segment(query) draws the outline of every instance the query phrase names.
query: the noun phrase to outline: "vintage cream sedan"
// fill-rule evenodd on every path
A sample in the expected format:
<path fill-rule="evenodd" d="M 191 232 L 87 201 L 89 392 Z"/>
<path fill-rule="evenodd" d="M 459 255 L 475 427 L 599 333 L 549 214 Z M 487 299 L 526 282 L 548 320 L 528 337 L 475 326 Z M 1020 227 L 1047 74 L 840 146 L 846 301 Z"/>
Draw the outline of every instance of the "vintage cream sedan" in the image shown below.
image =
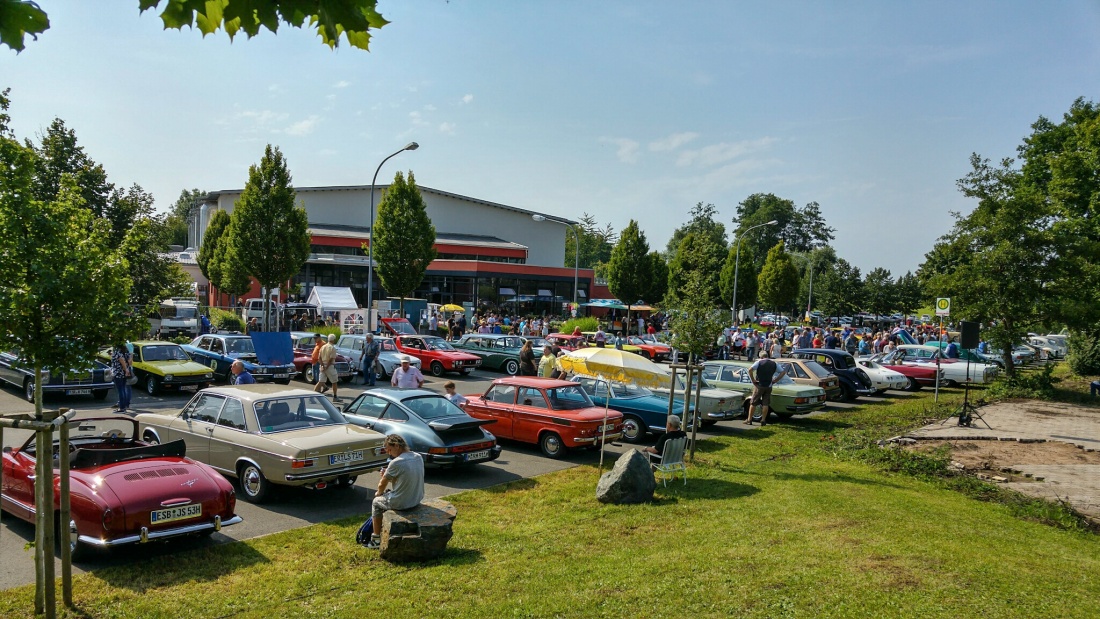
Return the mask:
<path fill-rule="evenodd" d="M 200 390 L 178 415 L 137 414 L 142 440 L 149 443 L 163 443 L 183 438 L 188 457 L 207 464 L 226 476 L 238 478 L 243 499 L 258 503 L 267 497 L 273 484 L 305 487 L 319 490 L 331 485 L 340 488 L 352 487 L 358 475 L 380 469 L 386 461 L 382 434 L 349 423 L 327 398 L 311 390 L 289 388 L 278 384 L 256 384 L 242 386 L 214 387 Z"/>

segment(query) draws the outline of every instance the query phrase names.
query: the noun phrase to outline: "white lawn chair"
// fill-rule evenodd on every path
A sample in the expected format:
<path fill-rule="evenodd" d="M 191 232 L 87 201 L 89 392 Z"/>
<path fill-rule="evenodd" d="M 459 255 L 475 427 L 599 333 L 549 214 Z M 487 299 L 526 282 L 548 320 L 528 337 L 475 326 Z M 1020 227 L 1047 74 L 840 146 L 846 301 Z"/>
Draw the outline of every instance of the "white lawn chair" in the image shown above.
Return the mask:
<path fill-rule="evenodd" d="M 688 437 L 682 437 L 668 441 L 664 445 L 662 455 L 652 454 L 650 460 L 656 460 L 651 465 L 657 478 L 661 480 L 663 485 L 667 487 L 667 480 L 676 478 L 677 474 L 682 474 L 686 486 L 686 468 L 683 458 Z"/>

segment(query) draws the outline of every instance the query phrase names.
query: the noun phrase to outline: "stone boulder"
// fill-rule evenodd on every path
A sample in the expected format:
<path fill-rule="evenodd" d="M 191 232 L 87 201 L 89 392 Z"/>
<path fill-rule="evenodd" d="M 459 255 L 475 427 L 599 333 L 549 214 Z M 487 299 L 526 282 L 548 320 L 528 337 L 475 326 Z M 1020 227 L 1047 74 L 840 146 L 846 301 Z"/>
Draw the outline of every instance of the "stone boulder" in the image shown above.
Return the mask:
<path fill-rule="evenodd" d="M 651 501 L 656 487 L 656 483 L 648 460 L 640 451 L 632 449 L 627 451 L 618 458 L 612 470 L 602 476 L 597 486 L 596 494 L 597 500 L 603 503 L 625 504 Z"/>
<path fill-rule="evenodd" d="M 389 510 L 384 512 L 381 533 L 380 557 L 394 563 L 429 560 L 441 556 L 453 534 L 452 526 L 457 514 L 456 508 L 449 502 L 439 499 L 428 499 L 413 509 L 399 511 Z"/>

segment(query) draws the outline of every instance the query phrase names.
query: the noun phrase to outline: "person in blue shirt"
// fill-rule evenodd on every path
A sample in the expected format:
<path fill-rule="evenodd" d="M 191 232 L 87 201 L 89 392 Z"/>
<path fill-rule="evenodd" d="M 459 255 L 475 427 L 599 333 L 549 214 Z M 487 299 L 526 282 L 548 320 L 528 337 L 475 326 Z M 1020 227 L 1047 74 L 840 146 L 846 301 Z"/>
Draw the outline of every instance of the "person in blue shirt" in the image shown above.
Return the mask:
<path fill-rule="evenodd" d="M 233 381 L 233 385 L 238 385 L 255 384 L 256 382 L 253 376 L 249 372 L 244 369 L 244 363 L 240 360 L 235 360 L 231 366 L 231 371 L 234 376 Z"/>
<path fill-rule="evenodd" d="M 947 346 L 944 352 L 945 358 L 954 359 L 958 359 L 960 355 L 959 354 L 958 346 L 952 338 Z"/>

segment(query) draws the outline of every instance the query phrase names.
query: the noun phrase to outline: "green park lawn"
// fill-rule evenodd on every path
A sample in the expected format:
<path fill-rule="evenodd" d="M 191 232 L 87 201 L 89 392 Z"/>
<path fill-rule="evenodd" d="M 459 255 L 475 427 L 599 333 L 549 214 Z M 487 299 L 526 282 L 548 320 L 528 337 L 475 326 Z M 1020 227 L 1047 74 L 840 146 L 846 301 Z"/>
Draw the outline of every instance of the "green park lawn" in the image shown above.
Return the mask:
<path fill-rule="evenodd" d="M 75 580 L 76 616 L 141 618 L 226 617 L 259 618 L 380 617 L 983 617 L 1096 617 L 1100 602 L 1100 537 L 1062 510 L 1011 497 L 986 485 L 937 477 L 934 459 L 886 456 L 871 442 L 949 410 L 960 393 L 953 391 L 934 408 L 930 393 L 903 395 L 883 403 L 701 441 L 686 485 L 659 486 L 655 503 L 612 507 L 595 502 L 596 468 L 586 466 L 450 497 L 459 510 L 454 537 L 444 558 L 422 565 L 392 566 L 353 542 L 360 518 L 326 523 L 248 541 L 184 552 L 80 576 Z M 0 618 L 30 617 L 33 606 L 33 587 L 0 592 Z"/>

